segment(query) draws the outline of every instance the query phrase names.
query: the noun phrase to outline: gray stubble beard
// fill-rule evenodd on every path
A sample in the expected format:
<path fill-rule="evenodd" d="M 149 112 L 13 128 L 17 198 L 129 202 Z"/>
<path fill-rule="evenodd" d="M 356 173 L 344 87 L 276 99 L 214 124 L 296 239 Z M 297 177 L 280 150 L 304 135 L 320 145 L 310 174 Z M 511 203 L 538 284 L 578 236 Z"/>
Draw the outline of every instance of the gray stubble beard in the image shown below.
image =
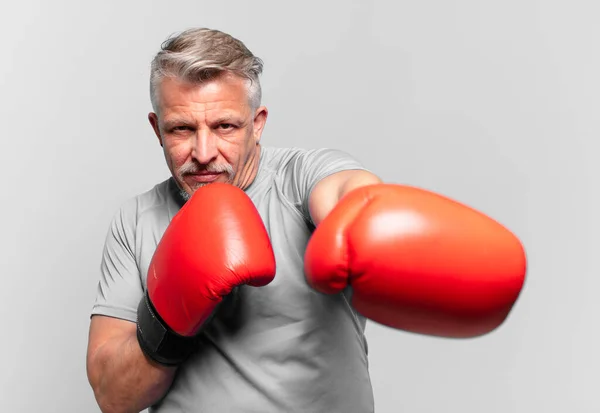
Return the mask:
<path fill-rule="evenodd" d="M 223 165 L 210 165 L 201 170 L 205 171 L 219 173 L 226 173 L 228 177 L 226 182 L 231 184 L 234 179 L 234 171 L 232 166 L 228 164 Z M 190 166 L 186 166 L 182 167 L 178 173 L 178 177 L 180 182 L 184 182 L 183 178 L 186 173 L 192 173 L 200 171 L 194 164 L 190 164 Z M 191 194 L 184 190 L 178 182 L 179 193 L 183 200 L 187 201 L 191 198 Z M 198 189 L 202 187 L 211 184 L 209 183 L 199 183 L 193 188 L 194 192 Z"/>

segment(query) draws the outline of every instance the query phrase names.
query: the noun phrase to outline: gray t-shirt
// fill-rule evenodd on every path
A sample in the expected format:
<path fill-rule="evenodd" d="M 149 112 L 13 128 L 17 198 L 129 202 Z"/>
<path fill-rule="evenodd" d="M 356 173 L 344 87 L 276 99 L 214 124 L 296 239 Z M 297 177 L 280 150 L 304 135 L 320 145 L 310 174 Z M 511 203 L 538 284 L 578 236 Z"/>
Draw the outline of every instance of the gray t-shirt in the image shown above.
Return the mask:
<path fill-rule="evenodd" d="M 314 227 L 309 215 L 308 200 L 311 190 L 320 179 L 338 171 L 365 168 L 354 158 L 339 150 L 262 147 L 257 177 L 245 191 L 256 205 L 271 238 L 277 265 L 275 280 L 266 287 L 241 286 L 235 300 L 228 300 L 203 333 L 200 347 L 179 369 L 172 386 L 164 398 L 149 410 L 162 413 L 175 412 L 221 413 L 238 412 L 275 413 L 315 413 L 326 412 L 367 413 L 373 411 L 373 394 L 368 370 L 367 345 L 364 333 L 366 320 L 351 307 L 349 299 L 350 289 L 339 295 L 325 295 L 314 291 L 307 285 L 303 269 L 304 251 Z M 176 184 L 171 178 L 125 203 L 112 221 L 103 253 L 97 298 L 91 313 L 115 317 L 135 322 L 137 306 L 145 291 L 147 270 L 156 247 L 170 221 L 183 203 Z"/>

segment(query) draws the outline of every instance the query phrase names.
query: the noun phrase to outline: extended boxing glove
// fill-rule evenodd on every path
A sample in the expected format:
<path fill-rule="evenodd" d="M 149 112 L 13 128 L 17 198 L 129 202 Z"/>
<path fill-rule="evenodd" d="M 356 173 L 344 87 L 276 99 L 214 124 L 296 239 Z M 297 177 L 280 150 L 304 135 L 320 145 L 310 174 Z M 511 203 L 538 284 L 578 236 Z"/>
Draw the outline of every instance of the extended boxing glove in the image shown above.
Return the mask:
<path fill-rule="evenodd" d="M 181 363 L 193 350 L 195 343 L 194 338 L 221 302 L 235 287 L 245 284 L 258 287 L 267 285 L 274 279 L 276 266 L 274 255 L 266 229 L 260 216 L 253 203 L 242 190 L 232 185 L 220 183 L 213 183 L 198 189 L 174 217 L 160 240 L 149 266 L 147 277 L 147 291 L 138 308 L 138 340 L 142 349 L 149 357 L 162 364 L 173 365 Z"/>
<path fill-rule="evenodd" d="M 367 318 L 390 327 L 421 334 L 448 337 L 474 337 L 488 333 L 503 323 L 517 299 L 525 281 L 526 259 L 524 248 L 516 236 L 496 221 L 467 206 L 432 192 L 412 187 L 394 184 L 377 184 L 356 189 L 343 197 L 312 234 L 305 253 L 305 273 L 309 284 L 318 291 L 332 295 L 351 285 L 353 307 Z"/>

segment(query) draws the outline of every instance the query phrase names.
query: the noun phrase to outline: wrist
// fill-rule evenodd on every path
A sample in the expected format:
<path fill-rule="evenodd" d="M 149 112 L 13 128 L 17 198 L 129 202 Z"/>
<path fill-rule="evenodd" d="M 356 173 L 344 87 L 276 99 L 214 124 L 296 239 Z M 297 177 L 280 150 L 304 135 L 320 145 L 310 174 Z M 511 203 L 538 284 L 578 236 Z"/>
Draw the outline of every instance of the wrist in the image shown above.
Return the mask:
<path fill-rule="evenodd" d="M 164 322 L 154 307 L 147 293 L 146 293 L 140 301 L 137 311 L 137 340 L 144 354 L 154 362 L 164 366 L 177 366 L 185 361 L 197 347 L 198 341 L 196 336 L 192 337 L 188 337 L 177 334 Z"/>

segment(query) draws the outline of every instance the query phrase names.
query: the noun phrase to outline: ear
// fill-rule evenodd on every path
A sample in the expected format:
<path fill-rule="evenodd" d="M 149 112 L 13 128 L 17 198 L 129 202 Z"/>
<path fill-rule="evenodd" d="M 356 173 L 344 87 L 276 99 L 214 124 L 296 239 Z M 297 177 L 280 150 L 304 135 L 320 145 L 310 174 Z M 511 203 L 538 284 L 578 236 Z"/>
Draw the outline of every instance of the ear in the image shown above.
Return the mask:
<path fill-rule="evenodd" d="M 256 144 L 258 144 L 260 140 L 267 120 L 268 114 L 268 109 L 264 106 L 260 106 L 256 111 L 254 117 L 254 123 L 253 134 Z"/>
<path fill-rule="evenodd" d="M 163 145 L 162 139 L 159 126 L 158 117 L 155 113 L 152 112 L 148 114 L 148 119 L 159 141 L 160 146 L 162 147 Z"/>

